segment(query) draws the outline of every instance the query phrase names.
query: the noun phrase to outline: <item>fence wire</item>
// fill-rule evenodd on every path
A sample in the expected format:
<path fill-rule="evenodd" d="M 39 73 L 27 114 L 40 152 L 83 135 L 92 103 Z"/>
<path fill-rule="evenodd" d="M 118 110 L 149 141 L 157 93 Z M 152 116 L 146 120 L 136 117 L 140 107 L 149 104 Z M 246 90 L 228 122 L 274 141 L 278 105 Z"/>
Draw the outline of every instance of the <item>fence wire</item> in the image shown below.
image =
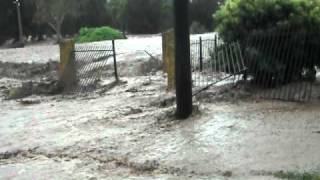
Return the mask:
<path fill-rule="evenodd" d="M 116 67 L 115 54 L 114 44 L 112 45 L 98 45 L 76 44 L 74 52 L 74 59 L 76 70 L 77 86 L 72 89 L 71 92 L 76 93 L 81 93 L 95 91 L 98 86 L 99 81 L 103 78 L 108 78 L 106 77 L 111 76 L 110 71 L 111 69 L 116 71 Z M 114 72 L 115 74 L 118 72 Z"/>

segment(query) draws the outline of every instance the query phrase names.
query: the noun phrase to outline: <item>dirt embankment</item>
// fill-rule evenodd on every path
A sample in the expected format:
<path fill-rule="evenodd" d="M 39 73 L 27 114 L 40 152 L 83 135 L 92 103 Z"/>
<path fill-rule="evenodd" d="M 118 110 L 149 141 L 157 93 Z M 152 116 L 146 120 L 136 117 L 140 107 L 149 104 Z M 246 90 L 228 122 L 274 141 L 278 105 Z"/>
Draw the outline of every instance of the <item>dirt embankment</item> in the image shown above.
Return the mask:
<path fill-rule="evenodd" d="M 23 98 L 29 96 L 33 94 L 53 94 L 53 92 L 57 91 L 58 85 L 58 62 L 48 62 L 44 64 L 39 64 L 31 63 L 33 64 L 25 63 L 21 63 L 21 64 L 5 62 L 0 62 L 0 83 L 1 81 L 0 90 L 0 97 L 2 96 L 6 99 L 16 99 Z"/>
<path fill-rule="evenodd" d="M 28 63 L 19 63 L 1 62 L 0 60 L 0 77 L 10 78 L 22 80 L 36 80 L 44 78 L 56 78 L 57 76 L 58 66 L 58 62 L 51 61 L 44 64 Z"/>

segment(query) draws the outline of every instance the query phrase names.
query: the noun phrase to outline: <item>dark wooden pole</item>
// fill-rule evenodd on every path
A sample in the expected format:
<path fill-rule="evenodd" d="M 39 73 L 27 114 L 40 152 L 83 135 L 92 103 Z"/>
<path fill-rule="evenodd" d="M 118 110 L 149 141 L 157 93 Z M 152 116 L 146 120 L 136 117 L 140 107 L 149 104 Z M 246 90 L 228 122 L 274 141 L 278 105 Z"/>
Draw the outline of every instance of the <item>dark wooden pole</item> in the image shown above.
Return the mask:
<path fill-rule="evenodd" d="M 185 119 L 189 117 L 192 113 L 192 93 L 191 74 L 190 51 L 189 16 L 189 0 L 174 0 L 175 28 L 175 58 L 176 66 L 175 64 L 176 92 L 176 98 L 177 104 L 176 117 L 179 119 Z"/>

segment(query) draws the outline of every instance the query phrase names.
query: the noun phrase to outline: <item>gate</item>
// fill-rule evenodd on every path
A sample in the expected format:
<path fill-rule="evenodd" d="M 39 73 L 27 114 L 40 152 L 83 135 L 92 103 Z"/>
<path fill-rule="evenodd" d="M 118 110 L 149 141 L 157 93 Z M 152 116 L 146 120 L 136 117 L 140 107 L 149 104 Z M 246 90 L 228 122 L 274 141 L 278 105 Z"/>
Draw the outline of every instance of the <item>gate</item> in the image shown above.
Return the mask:
<path fill-rule="evenodd" d="M 77 85 L 73 88 L 72 88 L 71 92 L 77 93 L 81 93 L 90 92 L 96 90 L 99 86 L 99 82 L 102 78 L 106 78 L 114 75 L 116 81 L 119 80 L 117 71 L 117 67 L 115 47 L 115 43 L 113 40 L 112 43 L 105 45 L 96 45 L 76 44 L 74 52 L 74 59 L 76 70 Z M 111 69 L 112 73 L 109 72 Z"/>

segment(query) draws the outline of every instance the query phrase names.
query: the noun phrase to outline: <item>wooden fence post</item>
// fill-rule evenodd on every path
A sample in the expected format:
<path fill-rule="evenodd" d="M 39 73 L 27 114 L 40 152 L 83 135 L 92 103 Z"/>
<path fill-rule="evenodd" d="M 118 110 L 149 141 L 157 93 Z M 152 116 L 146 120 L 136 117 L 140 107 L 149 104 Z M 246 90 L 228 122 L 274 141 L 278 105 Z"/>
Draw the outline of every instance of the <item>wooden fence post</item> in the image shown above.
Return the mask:
<path fill-rule="evenodd" d="M 68 90 L 77 85 L 76 71 L 74 54 L 75 44 L 73 40 L 63 40 L 65 41 L 61 41 L 59 45 L 60 47 L 60 62 L 59 71 L 60 81 L 60 85 L 64 90 Z"/>
<path fill-rule="evenodd" d="M 162 34 L 163 44 L 163 56 L 164 70 L 167 74 L 167 90 L 170 91 L 174 90 L 175 88 L 175 50 L 174 31 L 172 30 L 170 30 Z"/>

